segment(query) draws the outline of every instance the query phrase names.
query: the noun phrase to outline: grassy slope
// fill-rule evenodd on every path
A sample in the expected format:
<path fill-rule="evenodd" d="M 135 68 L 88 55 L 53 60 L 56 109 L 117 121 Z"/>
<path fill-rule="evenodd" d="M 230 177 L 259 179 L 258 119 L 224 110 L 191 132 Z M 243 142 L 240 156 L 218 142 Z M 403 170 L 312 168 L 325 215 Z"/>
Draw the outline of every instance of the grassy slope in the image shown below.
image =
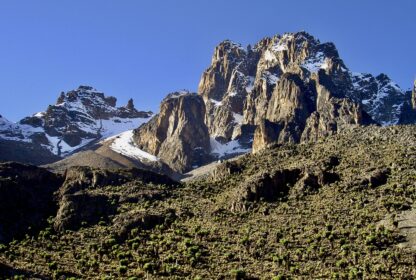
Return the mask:
<path fill-rule="evenodd" d="M 90 191 L 123 196 L 131 190 L 157 190 L 164 194 L 157 199 L 145 198 L 136 203 L 114 201 L 118 206 L 118 215 L 137 215 L 148 212 L 165 213 L 167 209 L 174 209 L 177 217 L 174 222 L 158 225 L 149 230 L 133 229 L 124 240 L 117 237 L 115 223 L 105 222 L 73 232 L 57 233 L 50 228 L 46 229 L 37 236 L 6 245 L 0 246 L 0 262 L 21 270 L 18 274 L 26 272 L 52 278 L 61 275 L 67 275 L 82 279 L 91 278 L 119 279 L 131 277 L 157 279 L 248 279 L 295 278 L 314 279 L 340 278 L 393 279 L 414 279 L 416 254 L 413 250 L 396 246 L 404 241 L 394 215 L 411 207 L 415 198 L 416 132 L 415 126 L 386 128 L 358 128 L 353 131 L 329 138 L 315 144 L 289 145 L 274 148 L 255 155 L 247 155 L 237 161 L 242 169 L 242 173 L 190 182 L 176 189 L 159 186 L 143 185 L 139 182 L 133 182 L 120 187 L 109 187 Z M 342 178 L 333 184 L 320 186 L 319 190 L 304 195 L 291 191 L 288 196 L 273 202 L 260 201 L 252 204 L 248 212 L 231 212 L 231 204 L 236 198 L 236 190 L 246 180 L 262 172 L 286 168 L 311 168 L 332 156 L 338 157 L 341 163 L 332 170 Z M 375 187 L 365 181 L 368 175 L 385 168 L 391 169 L 387 184 Z"/>

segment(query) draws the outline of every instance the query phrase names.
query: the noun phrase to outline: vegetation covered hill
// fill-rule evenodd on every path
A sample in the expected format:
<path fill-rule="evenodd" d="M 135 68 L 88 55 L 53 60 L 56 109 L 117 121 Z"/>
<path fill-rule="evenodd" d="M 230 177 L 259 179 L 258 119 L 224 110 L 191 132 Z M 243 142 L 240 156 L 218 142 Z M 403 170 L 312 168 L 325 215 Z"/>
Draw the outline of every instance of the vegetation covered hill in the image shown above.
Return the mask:
<path fill-rule="evenodd" d="M 176 184 L 164 178 L 129 175 L 97 170 L 74 170 L 54 195 L 58 210 L 39 233 L 29 233 L 16 240 L 0 245 L 0 272 L 4 278 L 87 279 L 346 279 L 413 279 L 415 275 L 416 252 L 412 246 L 412 229 L 404 219 L 416 219 L 411 215 L 416 193 L 416 128 L 412 126 L 374 127 L 355 128 L 316 142 L 296 145 L 284 144 L 222 164 L 209 176 L 182 184 Z"/>

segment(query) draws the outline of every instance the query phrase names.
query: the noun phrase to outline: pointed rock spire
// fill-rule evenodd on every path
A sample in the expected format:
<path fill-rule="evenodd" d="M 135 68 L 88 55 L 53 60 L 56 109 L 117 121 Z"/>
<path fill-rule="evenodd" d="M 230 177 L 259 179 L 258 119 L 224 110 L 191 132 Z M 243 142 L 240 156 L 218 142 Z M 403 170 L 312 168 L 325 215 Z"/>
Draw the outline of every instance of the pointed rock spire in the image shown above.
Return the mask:
<path fill-rule="evenodd" d="M 60 95 L 57 100 L 56 104 L 60 104 L 64 102 L 65 98 L 65 92 L 62 91 L 60 94 Z"/>
<path fill-rule="evenodd" d="M 128 100 L 128 104 L 127 102 L 126 108 L 130 110 L 134 110 L 135 109 L 134 107 L 134 103 L 132 98 L 131 98 Z"/>

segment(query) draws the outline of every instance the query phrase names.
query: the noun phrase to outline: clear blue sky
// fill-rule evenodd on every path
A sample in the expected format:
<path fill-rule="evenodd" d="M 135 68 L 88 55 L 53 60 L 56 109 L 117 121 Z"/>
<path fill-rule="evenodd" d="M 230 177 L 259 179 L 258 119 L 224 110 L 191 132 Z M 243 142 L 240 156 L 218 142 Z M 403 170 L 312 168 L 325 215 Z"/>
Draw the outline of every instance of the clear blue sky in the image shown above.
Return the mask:
<path fill-rule="evenodd" d="M 223 39 L 231 39 L 244 45 L 257 42 L 261 38 L 279 33 L 304 30 L 324 41 L 333 41 L 348 67 L 353 71 L 377 74 L 384 71 L 403 88 L 410 88 L 416 73 L 416 22 L 415 18 L 416 0 L 351 0 L 345 1 L 323 0 L 317 1 L 235 0 L 122 0 L 118 1 L 96 0 L 0 0 L 0 113 L 11 120 L 16 121 L 25 116 L 46 109 L 47 105 L 55 102 L 60 92 L 75 88 L 81 84 L 87 84 L 118 98 L 120 106 L 133 96 L 137 108 L 157 110 L 161 99 L 169 92 L 181 89 L 196 90 L 202 71 L 209 65 L 214 47 Z"/>

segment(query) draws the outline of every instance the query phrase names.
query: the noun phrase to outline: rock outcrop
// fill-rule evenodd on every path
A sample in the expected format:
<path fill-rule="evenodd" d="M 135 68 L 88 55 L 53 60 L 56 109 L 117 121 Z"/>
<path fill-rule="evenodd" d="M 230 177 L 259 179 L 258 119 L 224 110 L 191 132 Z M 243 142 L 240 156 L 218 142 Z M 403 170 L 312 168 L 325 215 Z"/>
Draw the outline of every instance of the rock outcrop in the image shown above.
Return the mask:
<path fill-rule="evenodd" d="M 169 95 L 161 102 L 159 114 L 155 116 L 147 123 L 135 130 L 134 135 L 135 142 L 139 148 L 159 158 L 170 165 L 175 171 L 184 172 L 189 170 L 193 167 L 201 165 L 208 160 L 210 149 L 209 135 L 207 127 L 204 122 L 205 112 L 205 106 L 202 98 L 198 95 L 187 92 L 177 92 Z"/>
<path fill-rule="evenodd" d="M 119 186 L 135 180 L 139 181 L 144 184 L 148 183 L 170 185 L 178 184 L 165 175 L 161 175 L 148 171 L 138 169 L 120 170 L 114 171 L 98 169 L 87 167 L 72 167 L 67 170 L 65 174 L 65 180 L 59 190 L 58 194 L 59 208 L 54 223 L 54 227 L 57 231 L 70 230 L 76 230 L 82 226 L 86 226 L 97 223 L 100 221 L 108 221 L 110 216 L 114 214 L 117 209 L 111 201 L 117 201 L 121 198 L 116 195 L 103 192 L 97 193 L 95 191 L 107 186 Z"/>
<path fill-rule="evenodd" d="M 243 182 L 236 191 L 234 199 L 231 203 L 231 211 L 236 212 L 243 211 L 247 211 L 250 206 L 250 203 L 262 200 L 269 201 L 275 201 L 280 198 L 284 198 L 289 193 L 290 187 L 294 185 L 298 180 L 302 170 L 296 169 L 291 170 L 289 169 L 285 169 L 283 170 L 276 170 L 270 173 L 262 173 L 252 177 Z"/>
<path fill-rule="evenodd" d="M 250 49 L 244 49 L 239 45 L 227 40 L 216 46 L 212 59 L 211 65 L 202 75 L 199 85 L 198 92 L 203 98 L 206 105 L 206 112 L 205 121 L 211 135 L 220 139 L 230 140 L 234 135 L 234 127 L 241 125 L 245 98 L 252 85 L 256 69 L 257 54 Z"/>
<path fill-rule="evenodd" d="M 280 133 L 283 128 L 284 124 L 271 122 L 266 119 L 265 119 L 258 125 L 255 131 L 253 142 L 252 152 L 255 153 L 261 150 L 266 148 L 271 145 L 276 144 Z"/>

